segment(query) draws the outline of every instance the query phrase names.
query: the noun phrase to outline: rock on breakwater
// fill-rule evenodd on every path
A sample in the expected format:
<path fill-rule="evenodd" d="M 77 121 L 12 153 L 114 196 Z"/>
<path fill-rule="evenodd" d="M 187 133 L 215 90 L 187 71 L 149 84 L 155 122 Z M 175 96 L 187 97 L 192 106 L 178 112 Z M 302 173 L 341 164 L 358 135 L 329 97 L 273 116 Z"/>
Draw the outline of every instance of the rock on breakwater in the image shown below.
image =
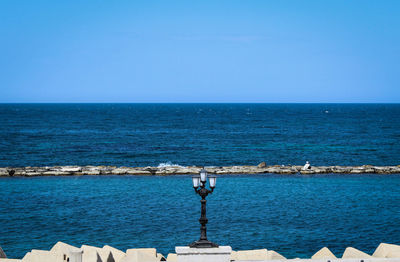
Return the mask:
<path fill-rule="evenodd" d="M 198 174 L 202 167 L 196 166 L 181 166 L 143 167 L 91 166 L 54 166 L 46 167 L 6 167 L 0 168 L 0 176 L 24 176 L 28 177 L 39 176 L 69 176 L 73 175 L 77 176 L 82 175 L 185 175 Z M 337 174 L 400 174 L 400 165 L 394 166 L 374 166 L 370 165 L 354 166 L 312 166 L 310 169 L 302 170 L 302 166 L 291 165 L 285 166 L 281 165 L 260 165 L 256 166 L 246 165 L 241 166 L 225 166 L 217 167 L 213 166 L 205 167 L 208 172 L 214 174 L 263 174 L 267 173 L 276 174 L 303 174 L 303 175 L 336 173 Z"/>

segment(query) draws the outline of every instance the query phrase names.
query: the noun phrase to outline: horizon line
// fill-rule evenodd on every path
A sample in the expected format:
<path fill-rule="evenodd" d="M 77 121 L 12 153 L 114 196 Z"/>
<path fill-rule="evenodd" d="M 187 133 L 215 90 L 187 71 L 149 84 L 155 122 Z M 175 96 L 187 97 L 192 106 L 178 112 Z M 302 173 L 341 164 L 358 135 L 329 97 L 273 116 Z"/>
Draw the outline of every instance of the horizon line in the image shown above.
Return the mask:
<path fill-rule="evenodd" d="M 400 104 L 400 102 L 0 102 L 0 104 Z"/>

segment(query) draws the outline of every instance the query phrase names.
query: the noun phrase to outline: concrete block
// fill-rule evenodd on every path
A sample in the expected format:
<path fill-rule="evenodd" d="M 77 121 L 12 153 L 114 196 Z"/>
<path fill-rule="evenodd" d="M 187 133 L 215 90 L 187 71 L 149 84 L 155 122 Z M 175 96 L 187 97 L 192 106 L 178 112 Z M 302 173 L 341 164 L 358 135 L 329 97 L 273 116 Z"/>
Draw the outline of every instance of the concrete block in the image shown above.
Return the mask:
<path fill-rule="evenodd" d="M 82 262 L 122 262 L 125 257 L 125 253 L 119 250 L 107 245 L 102 248 L 92 246 L 82 245 L 81 249 L 82 249 L 83 253 L 82 258 Z"/>
<path fill-rule="evenodd" d="M 167 256 L 167 257 L 166 261 L 169 262 L 177 262 L 177 254 L 173 253 L 169 253 Z"/>
<path fill-rule="evenodd" d="M 232 250 L 231 252 L 230 259 L 232 261 L 238 260 L 237 259 L 237 252 Z"/>
<path fill-rule="evenodd" d="M 63 242 L 59 241 L 50 249 L 50 252 L 56 253 L 69 252 L 70 250 L 74 250 L 76 251 L 81 250 L 78 248 Z"/>
<path fill-rule="evenodd" d="M 101 249 L 106 253 L 109 253 L 106 261 L 104 262 L 119 262 L 125 257 L 125 253 L 122 251 L 110 246 L 106 245 Z"/>
<path fill-rule="evenodd" d="M 142 248 L 138 249 L 128 249 L 126 252 L 126 256 L 120 261 L 123 262 L 158 262 L 157 257 L 157 253 L 155 248 Z"/>
<path fill-rule="evenodd" d="M 393 252 L 389 252 L 386 257 L 389 258 L 398 258 L 400 262 L 400 251 L 391 251 Z"/>
<path fill-rule="evenodd" d="M 312 256 L 312 259 L 336 259 L 336 256 L 326 247 L 324 247 L 321 249 L 316 253 Z"/>
<path fill-rule="evenodd" d="M 266 260 L 285 260 L 286 258 L 280 254 L 275 251 L 271 250 L 269 250 L 267 251 L 267 255 L 268 259 Z"/>
<path fill-rule="evenodd" d="M 209 261 L 216 262 L 230 262 L 230 258 L 232 250 L 230 246 L 221 246 L 217 248 L 191 248 L 187 246 L 175 247 L 175 249 L 177 256 L 177 262 L 211 262 Z"/>
<path fill-rule="evenodd" d="M 104 254 L 107 252 L 102 251 L 102 249 L 98 247 L 90 246 L 86 245 L 82 245 L 81 248 L 82 252 L 83 250 L 82 258 L 82 262 L 106 262 L 108 257 L 106 256 L 109 254 Z"/>
<path fill-rule="evenodd" d="M 31 256 L 31 252 L 27 252 L 23 258 L 22 257 L 22 261 L 28 261 L 29 260 Z"/>
<path fill-rule="evenodd" d="M 397 256 L 400 251 L 400 246 L 398 245 L 383 243 L 381 243 L 375 251 L 372 256 L 374 257 L 383 258 L 390 258 L 394 255 L 395 256 Z M 390 255 L 391 257 L 388 256 Z"/>
<path fill-rule="evenodd" d="M 343 254 L 342 258 L 372 258 L 372 256 L 371 256 L 366 253 L 351 247 L 347 247 Z"/>
<path fill-rule="evenodd" d="M 24 262 L 53 262 L 57 261 L 57 256 L 49 251 L 37 250 L 32 250 L 32 251 L 27 253 L 22 260 Z"/>
<path fill-rule="evenodd" d="M 81 250 L 77 251 L 70 251 L 66 257 L 66 260 L 64 261 L 71 262 L 82 262 L 83 260 L 82 261 L 83 255 L 83 251 Z"/>
<path fill-rule="evenodd" d="M 57 261 L 62 261 L 79 262 L 79 260 L 77 256 L 77 252 L 79 254 L 81 253 L 81 249 L 65 243 L 61 242 L 57 242 L 51 249 L 50 252 L 54 254 L 57 258 Z"/>
<path fill-rule="evenodd" d="M 157 261 L 166 261 L 165 257 L 160 253 L 157 253 L 156 257 L 157 259 Z"/>
<path fill-rule="evenodd" d="M 260 249 L 256 250 L 248 250 L 236 251 L 236 253 L 233 257 L 235 258 L 233 259 L 239 261 L 244 260 L 242 261 L 249 260 L 268 260 L 268 253 L 267 249 Z"/>

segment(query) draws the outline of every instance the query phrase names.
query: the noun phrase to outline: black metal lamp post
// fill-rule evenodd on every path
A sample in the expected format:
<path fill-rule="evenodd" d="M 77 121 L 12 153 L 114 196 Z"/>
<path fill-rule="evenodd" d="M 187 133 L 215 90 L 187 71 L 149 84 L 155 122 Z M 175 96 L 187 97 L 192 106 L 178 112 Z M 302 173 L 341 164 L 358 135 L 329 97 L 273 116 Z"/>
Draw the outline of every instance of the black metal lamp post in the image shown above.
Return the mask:
<path fill-rule="evenodd" d="M 200 175 L 192 176 L 194 191 L 201 196 L 201 216 L 199 220 L 201 225 L 200 229 L 201 233 L 199 240 L 192 243 L 189 246 L 193 248 L 209 248 L 218 247 L 218 245 L 209 241 L 207 238 L 207 230 L 206 225 L 208 221 L 206 217 L 206 201 L 205 199 L 209 193 L 210 195 L 214 190 L 216 183 L 216 175 L 208 175 L 205 169 L 200 170 Z M 210 190 L 205 187 L 207 180 L 208 176 L 210 183 Z"/>

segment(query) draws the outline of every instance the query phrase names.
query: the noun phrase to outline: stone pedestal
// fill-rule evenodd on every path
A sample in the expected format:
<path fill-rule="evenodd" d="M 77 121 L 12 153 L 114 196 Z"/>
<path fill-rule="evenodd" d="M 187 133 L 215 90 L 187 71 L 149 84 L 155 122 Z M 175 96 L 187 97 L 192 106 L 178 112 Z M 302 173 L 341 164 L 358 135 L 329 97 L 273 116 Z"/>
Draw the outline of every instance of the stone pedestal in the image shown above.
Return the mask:
<path fill-rule="evenodd" d="M 177 256 L 177 262 L 230 262 L 230 256 L 232 250 L 230 246 L 222 246 L 215 248 L 192 248 L 185 246 L 178 247 L 175 248 Z"/>

